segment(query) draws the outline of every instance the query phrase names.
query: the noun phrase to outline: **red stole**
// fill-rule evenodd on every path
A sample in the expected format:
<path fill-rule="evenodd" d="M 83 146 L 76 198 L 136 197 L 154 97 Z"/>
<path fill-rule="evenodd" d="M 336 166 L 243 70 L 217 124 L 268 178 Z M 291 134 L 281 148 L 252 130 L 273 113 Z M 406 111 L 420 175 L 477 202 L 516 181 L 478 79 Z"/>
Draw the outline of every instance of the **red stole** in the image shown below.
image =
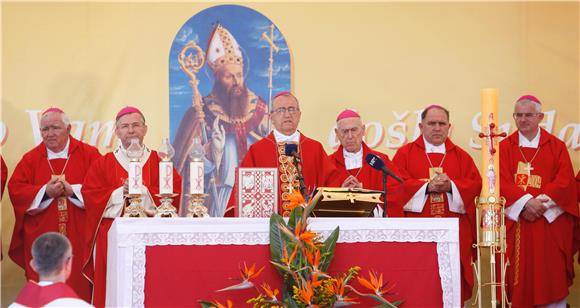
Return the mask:
<path fill-rule="evenodd" d="M 1 172 L 0 179 L 0 199 L 2 198 L 6 182 L 7 176 L 8 170 L 7 172 L 7 167 L 4 160 L 3 159 L 1 155 L 0 157 L 0 174 Z"/>

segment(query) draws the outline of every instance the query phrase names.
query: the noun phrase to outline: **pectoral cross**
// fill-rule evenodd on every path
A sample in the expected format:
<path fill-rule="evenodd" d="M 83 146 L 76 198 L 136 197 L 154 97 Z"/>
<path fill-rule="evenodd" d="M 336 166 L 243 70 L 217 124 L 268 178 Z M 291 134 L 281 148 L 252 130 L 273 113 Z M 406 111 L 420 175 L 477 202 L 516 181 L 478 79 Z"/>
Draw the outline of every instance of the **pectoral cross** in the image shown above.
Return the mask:
<path fill-rule="evenodd" d="M 524 165 L 527 165 L 523 168 L 529 175 L 531 174 L 531 170 L 535 170 L 533 169 L 535 168 L 531 167 L 531 163 L 529 162 L 528 162 Z"/>

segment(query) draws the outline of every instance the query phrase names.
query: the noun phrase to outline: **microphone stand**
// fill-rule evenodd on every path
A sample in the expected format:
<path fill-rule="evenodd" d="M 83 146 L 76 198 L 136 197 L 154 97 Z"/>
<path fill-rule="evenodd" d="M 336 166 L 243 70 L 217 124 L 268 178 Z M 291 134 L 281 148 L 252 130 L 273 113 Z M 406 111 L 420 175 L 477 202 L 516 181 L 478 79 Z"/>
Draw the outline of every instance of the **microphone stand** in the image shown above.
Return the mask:
<path fill-rule="evenodd" d="M 293 156 L 294 163 L 296 167 L 299 183 L 300 191 L 306 202 L 308 202 L 306 192 L 306 188 L 304 180 L 304 178 L 299 167 L 299 164 L 301 164 L 301 160 L 296 153 L 293 153 L 292 158 Z"/>
<path fill-rule="evenodd" d="M 384 193 L 383 210 L 383 216 L 384 218 L 388 217 L 387 212 L 387 176 L 388 176 L 386 172 L 384 172 L 382 173 L 383 179 L 383 189 Z"/>

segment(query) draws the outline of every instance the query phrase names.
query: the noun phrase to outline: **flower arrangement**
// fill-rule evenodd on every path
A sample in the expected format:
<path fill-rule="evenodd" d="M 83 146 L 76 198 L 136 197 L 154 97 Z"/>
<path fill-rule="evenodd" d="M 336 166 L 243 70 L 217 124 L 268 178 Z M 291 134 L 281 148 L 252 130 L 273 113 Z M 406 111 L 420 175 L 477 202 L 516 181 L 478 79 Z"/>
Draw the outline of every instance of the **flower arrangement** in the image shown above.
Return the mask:
<path fill-rule="evenodd" d="M 248 267 L 245 263 L 240 267 L 241 283 L 219 290 L 223 291 L 255 288 L 258 294 L 246 302 L 260 308 L 289 307 L 340 307 L 358 304 L 356 296 L 368 297 L 378 302 L 380 307 L 398 307 L 403 301 L 389 302 L 384 296 L 389 295 L 394 285 L 383 281 L 383 276 L 372 271 L 368 271 L 368 279 L 359 274 L 361 270 L 358 266 L 351 267 L 348 272 L 333 278 L 327 271 L 334 256 L 335 247 L 339 234 L 338 226 L 326 240 L 322 241 L 319 235 L 309 230 L 307 219 L 321 197 L 315 196 L 308 205 L 299 192 L 294 192 L 291 196 L 291 214 L 287 223 L 279 214 L 273 214 L 270 219 L 270 241 L 271 263 L 282 277 L 283 281 L 281 293 L 277 288 L 273 290 L 266 282 L 258 286 L 253 280 L 258 277 L 264 268 L 256 269 L 255 264 Z M 224 304 L 217 302 L 200 301 L 201 306 L 205 308 L 210 307 L 225 308 L 233 307 L 233 303 L 229 300 Z M 350 283 L 355 279 L 368 293 L 361 292 Z"/>

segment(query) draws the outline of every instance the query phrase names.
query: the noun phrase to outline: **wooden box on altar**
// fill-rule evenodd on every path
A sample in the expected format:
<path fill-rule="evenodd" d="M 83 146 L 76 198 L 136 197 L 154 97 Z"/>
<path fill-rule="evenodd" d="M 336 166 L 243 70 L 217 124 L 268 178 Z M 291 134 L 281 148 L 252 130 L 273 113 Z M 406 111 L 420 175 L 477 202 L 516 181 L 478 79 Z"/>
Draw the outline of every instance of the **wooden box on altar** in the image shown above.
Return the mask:
<path fill-rule="evenodd" d="M 380 198 L 382 192 L 373 190 L 361 189 L 337 188 L 323 188 L 319 188 L 315 198 L 321 195 L 320 199 L 313 210 L 312 216 L 317 217 L 370 217 L 376 206 L 382 202 Z"/>

